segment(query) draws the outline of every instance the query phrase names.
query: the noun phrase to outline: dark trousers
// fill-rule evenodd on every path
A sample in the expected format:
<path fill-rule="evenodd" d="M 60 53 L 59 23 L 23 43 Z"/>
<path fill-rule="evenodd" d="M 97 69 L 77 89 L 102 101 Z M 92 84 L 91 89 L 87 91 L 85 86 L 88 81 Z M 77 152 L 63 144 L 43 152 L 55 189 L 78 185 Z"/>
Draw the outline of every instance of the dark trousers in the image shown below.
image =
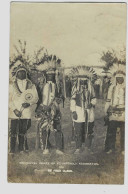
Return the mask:
<path fill-rule="evenodd" d="M 86 130 L 86 126 L 85 122 L 81 122 L 81 123 L 74 122 L 75 134 L 76 145 L 76 149 L 78 149 L 82 147 L 82 143 L 86 142 L 85 143 L 85 144 L 89 149 L 91 146 L 93 136 L 93 132 L 94 122 L 89 122 L 88 125 L 88 133 L 86 132 L 85 128 Z M 86 137 L 85 139 L 86 134 L 87 133 L 87 139 Z"/>
<path fill-rule="evenodd" d="M 100 96 L 100 85 L 95 85 L 95 90 L 96 98 L 99 98 Z"/>
<path fill-rule="evenodd" d="M 53 126 L 53 127 L 55 130 L 55 135 L 56 149 L 63 150 L 64 148 L 64 141 L 63 134 L 61 130 L 61 125 L 60 121 L 54 121 Z M 45 127 L 42 131 L 42 140 L 44 149 L 48 148 L 48 150 L 51 146 L 49 139 L 50 135 L 50 130 L 47 130 Z"/>
<path fill-rule="evenodd" d="M 11 138 L 10 141 L 10 152 L 14 153 L 15 152 L 16 144 L 17 134 L 18 136 L 18 142 L 19 140 L 18 147 L 19 151 L 28 150 L 28 147 L 26 133 L 29 128 L 30 128 L 31 124 L 31 119 L 13 119 L 15 120 L 11 120 L 10 137 Z"/>
<path fill-rule="evenodd" d="M 116 136 L 117 128 L 120 128 L 120 135 L 121 133 L 120 142 L 122 152 L 124 149 L 125 131 L 125 123 L 120 121 L 109 121 L 108 125 L 106 138 L 105 145 L 105 151 L 109 151 L 110 149 L 114 151 L 115 150 Z"/>

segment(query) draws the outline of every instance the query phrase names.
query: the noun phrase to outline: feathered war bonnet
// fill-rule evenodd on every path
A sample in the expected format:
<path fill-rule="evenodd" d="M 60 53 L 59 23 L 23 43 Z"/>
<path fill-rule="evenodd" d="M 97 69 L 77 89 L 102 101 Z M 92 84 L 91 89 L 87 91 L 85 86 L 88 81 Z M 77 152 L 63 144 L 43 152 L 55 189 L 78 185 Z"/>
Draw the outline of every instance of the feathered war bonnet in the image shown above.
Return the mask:
<path fill-rule="evenodd" d="M 92 79 L 96 76 L 95 70 L 94 72 L 93 68 L 84 66 L 80 66 L 72 68 L 68 75 L 69 78 L 76 81 L 76 86 L 79 90 L 80 86 L 80 80 L 88 79 L 89 80 L 88 82 L 88 86 L 91 90 L 91 83 Z"/>
<path fill-rule="evenodd" d="M 59 72 L 58 69 L 61 65 L 61 59 L 58 58 L 54 55 L 49 55 L 51 56 L 45 55 L 37 65 L 36 63 L 36 69 L 39 71 L 43 72 L 46 76 L 47 77 L 49 77 L 53 75 L 54 78 L 55 76 L 55 82 L 58 83 L 58 76 Z"/>
<path fill-rule="evenodd" d="M 124 78 L 124 82 L 125 84 L 126 73 L 126 69 L 124 64 L 122 64 L 114 63 L 112 67 L 109 68 L 109 71 L 111 75 L 111 82 L 112 84 L 116 84 L 116 78 L 119 77 L 123 77 Z"/>
<path fill-rule="evenodd" d="M 56 83 L 57 89 L 59 93 L 60 86 L 59 71 L 59 67 L 61 67 L 61 59 L 58 58 L 54 55 L 50 55 L 50 56 L 45 54 L 43 58 L 36 64 L 36 69 L 39 71 L 43 72 L 45 76 L 46 80 L 47 81 L 51 81 L 55 83 Z"/>
<path fill-rule="evenodd" d="M 29 70 L 26 66 L 26 62 L 21 58 L 23 57 L 18 57 L 14 59 L 14 60 L 10 65 L 10 76 L 9 74 L 10 78 L 10 81 L 14 81 L 16 78 L 18 72 L 22 70 L 24 70 L 26 73 L 26 79 L 28 77 L 30 73 L 29 74 Z"/>
<path fill-rule="evenodd" d="M 92 69 L 94 68 L 83 66 L 79 66 L 72 68 L 68 74 L 68 77 L 70 77 L 70 79 L 78 79 L 79 78 L 84 79 L 84 78 L 92 80 L 92 78 L 96 76 L 96 74 L 94 70 Z"/>
<path fill-rule="evenodd" d="M 60 67 L 61 61 L 61 60 L 54 55 L 49 55 L 51 56 L 46 55 L 41 59 L 40 63 L 39 61 L 37 65 L 36 63 L 36 69 L 39 71 L 45 72 L 47 74 L 51 73 L 55 73 L 58 67 Z"/>

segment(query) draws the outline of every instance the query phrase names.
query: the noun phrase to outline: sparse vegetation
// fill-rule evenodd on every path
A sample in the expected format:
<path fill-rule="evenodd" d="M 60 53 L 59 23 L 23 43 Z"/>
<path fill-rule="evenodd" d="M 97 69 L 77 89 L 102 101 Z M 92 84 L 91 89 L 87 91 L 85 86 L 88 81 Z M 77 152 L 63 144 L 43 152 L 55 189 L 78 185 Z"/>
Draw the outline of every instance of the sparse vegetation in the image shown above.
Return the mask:
<path fill-rule="evenodd" d="M 124 47 L 123 49 L 118 52 L 116 52 L 116 51 L 112 49 L 113 50 L 108 50 L 107 52 L 103 52 L 102 55 L 101 60 L 105 62 L 105 65 L 104 70 L 108 70 L 111 66 L 113 66 L 114 63 L 118 63 L 126 65 L 126 48 Z"/>

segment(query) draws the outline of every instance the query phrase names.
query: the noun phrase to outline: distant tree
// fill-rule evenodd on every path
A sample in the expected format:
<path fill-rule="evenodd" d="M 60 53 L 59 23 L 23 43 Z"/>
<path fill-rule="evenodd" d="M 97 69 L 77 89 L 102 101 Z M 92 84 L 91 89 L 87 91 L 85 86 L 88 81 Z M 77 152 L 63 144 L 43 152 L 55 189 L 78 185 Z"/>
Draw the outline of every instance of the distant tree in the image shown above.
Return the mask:
<path fill-rule="evenodd" d="M 107 52 L 103 52 L 102 55 L 101 60 L 105 62 L 105 65 L 104 70 L 108 70 L 111 66 L 113 66 L 114 63 L 120 63 L 126 65 L 126 48 L 124 47 L 123 49 L 118 52 L 117 52 L 114 50 L 108 50 Z"/>
<path fill-rule="evenodd" d="M 61 59 L 60 59 L 55 55 L 49 55 L 47 50 L 43 47 L 38 48 L 37 50 L 30 54 L 30 52 L 29 54 L 26 47 L 27 43 L 28 42 L 24 41 L 18 40 L 18 42 L 15 46 L 14 44 L 14 53 L 10 58 L 10 69 L 15 69 L 16 72 L 17 67 L 16 63 L 17 61 L 21 61 L 25 67 L 26 67 L 29 72 L 30 76 L 33 81 L 37 82 L 37 81 L 40 76 L 41 78 L 44 73 L 43 71 L 39 70 L 39 67 L 47 64 L 49 66 L 50 62 L 51 64 L 55 64 L 55 66 L 58 70 L 61 66 Z M 61 75 L 59 71 L 58 73 L 59 77 Z M 13 74 L 12 72 L 11 74 Z"/>
<path fill-rule="evenodd" d="M 29 68 L 31 61 L 29 54 L 27 54 L 26 43 L 27 45 L 26 41 L 23 41 L 23 42 L 20 40 L 18 40 L 18 44 L 16 45 L 14 45 L 15 50 L 15 54 L 14 52 L 13 56 L 10 57 L 10 68 L 14 65 L 16 61 L 20 60 L 22 63 L 23 61 L 23 63 L 26 67 L 26 68 L 30 69 Z"/>

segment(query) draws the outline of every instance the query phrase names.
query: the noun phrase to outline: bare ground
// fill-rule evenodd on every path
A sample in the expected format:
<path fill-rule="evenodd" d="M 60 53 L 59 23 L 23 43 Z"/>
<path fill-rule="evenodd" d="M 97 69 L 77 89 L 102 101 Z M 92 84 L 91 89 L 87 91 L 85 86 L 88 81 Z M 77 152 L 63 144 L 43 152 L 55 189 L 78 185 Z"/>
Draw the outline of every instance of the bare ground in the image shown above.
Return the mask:
<path fill-rule="evenodd" d="M 124 184 L 124 159 L 122 155 L 118 151 L 117 153 L 108 155 L 104 153 L 104 144 L 106 133 L 106 128 L 104 125 L 103 116 L 104 118 L 104 101 L 99 99 L 95 111 L 96 116 L 95 120 L 94 137 L 92 145 L 92 149 L 93 153 L 88 152 L 83 145 L 83 151 L 78 155 L 74 155 L 75 147 L 75 143 L 71 143 L 72 135 L 72 126 L 70 113 L 69 106 L 69 101 L 67 98 L 64 109 L 61 106 L 62 118 L 62 129 L 64 136 L 64 141 L 65 147 L 63 156 L 56 155 L 54 147 L 49 156 L 43 156 L 42 151 L 40 150 L 35 150 L 35 142 L 37 121 L 33 120 L 31 128 L 28 133 L 28 141 L 30 150 L 28 154 L 24 154 L 16 153 L 13 157 L 11 156 L 8 157 L 8 182 L 33 183 L 71 183 L 94 184 Z M 51 141 L 53 146 L 55 145 L 54 134 L 53 132 L 51 135 Z"/>

